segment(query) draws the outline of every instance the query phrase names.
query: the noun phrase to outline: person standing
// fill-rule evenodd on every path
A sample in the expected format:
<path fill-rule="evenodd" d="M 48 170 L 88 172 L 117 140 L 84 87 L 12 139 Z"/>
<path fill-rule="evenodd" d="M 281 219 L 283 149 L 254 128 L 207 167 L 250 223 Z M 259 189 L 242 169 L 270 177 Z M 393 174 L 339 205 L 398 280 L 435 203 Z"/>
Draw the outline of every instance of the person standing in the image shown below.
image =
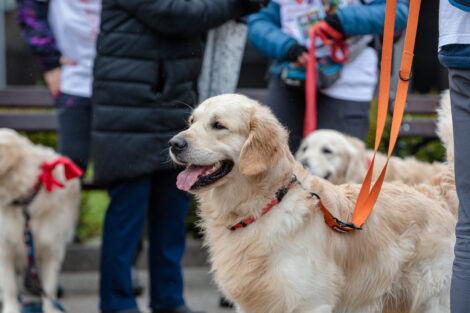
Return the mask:
<path fill-rule="evenodd" d="M 365 1 L 361 0 L 333 1 L 309 0 L 272 0 L 268 6 L 257 13 L 250 16 L 248 20 L 250 41 L 263 53 L 276 61 L 270 70 L 270 78 L 266 103 L 280 120 L 290 130 L 289 146 L 294 153 L 302 141 L 305 110 L 305 70 L 308 60 L 307 48 L 311 45 L 308 33 L 312 26 L 320 22 L 343 39 L 351 53 L 349 60 L 343 65 L 334 62 L 331 56 L 331 48 L 317 44 L 316 57 L 323 70 L 317 76 L 317 127 L 334 129 L 359 138 L 363 140 L 369 130 L 369 109 L 377 81 L 377 53 L 370 45 L 374 35 L 383 33 L 386 0 Z M 408 9 L 406 0 L 399 0 L 397 4 L 397 17 L 394 29 L 399 30 L 405 27 Z"/>
<path fill-rule="evenodd" d="M 145 216 L 148 215 L 149 262 L 150 276 L 150 307 L 154 313 L 191 313 L 183 298 L 183 282 L 180 262 L 184 251 L 185 237 L 184 218 L 189 206 L 190 196 L 176 188 L 176 172 L 168 158 L 168 142 L 171 137 L 186 127 L 186 120 L 196 102 L 195 86 L 202 60 L 202 33 L 229 20 L 258 10 L 264 2 L 260 0 L 103 0 L 100 31 L 97 44 L 97 56 L 94 67 L 92 145 L 95 181 L 108 184 L 111 201 L 106 214 L 103 232 L 100 289 L 100 308 L 102 312 L 139 312 L 132 292 L 130 266 L 143 230 Z"/>
<path fill-rule="evenodd" d="M 456 227 L 455 257 L 453 267 L 450 302 L 452 313 L 467 313 L 470 309 L 470 144 L 468 140 L 470 133 L 470 2 L 466 0 L 441 0 L 439 16 L 439 60 L 449 71 L 449 80 L 454 140 L 454 153 L 455 179 L 459 201 L 458 220 Z"/>
<path fill-rule="evenodd" d="M 54 99 L 58 112 L 58 149 L 60 153 L 66 155 L 84 171 L 86 171 L 90 150 L 92 68 L 96 50 L 95 45 L 99 27 L 101 4 L 101 0 L 46 0 L 42 1 L 34 0 L 18 0 L 18 21 L 25 39 L 38 59 L 44 72 L 44 79 Z"/>

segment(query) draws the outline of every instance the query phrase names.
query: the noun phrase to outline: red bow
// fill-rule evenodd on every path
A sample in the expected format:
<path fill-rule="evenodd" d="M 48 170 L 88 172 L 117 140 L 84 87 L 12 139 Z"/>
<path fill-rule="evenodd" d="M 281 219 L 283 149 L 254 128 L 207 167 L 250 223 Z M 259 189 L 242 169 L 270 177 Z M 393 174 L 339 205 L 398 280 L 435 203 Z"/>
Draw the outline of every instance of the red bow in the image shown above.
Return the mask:
<path fill-rule="evenodd" d="M 81 177 L 83 175 L 83 171 L 74 163 L 70 159 L 63 157 L 59 157 L 58 159 L 50 163 L 44 162 L 42 165 L 42 171 L 39 177 L 39 183 L 41 183 L 45 186 L 47 191 L 50 192 L 52 191 L 54 186 L 61 188 L 65 186 L 57 181 L 53 175 L 52 172 L 58 164 L 63 164 L 64 166 L 65 175 L 66 181 L 77 177 Z"/>

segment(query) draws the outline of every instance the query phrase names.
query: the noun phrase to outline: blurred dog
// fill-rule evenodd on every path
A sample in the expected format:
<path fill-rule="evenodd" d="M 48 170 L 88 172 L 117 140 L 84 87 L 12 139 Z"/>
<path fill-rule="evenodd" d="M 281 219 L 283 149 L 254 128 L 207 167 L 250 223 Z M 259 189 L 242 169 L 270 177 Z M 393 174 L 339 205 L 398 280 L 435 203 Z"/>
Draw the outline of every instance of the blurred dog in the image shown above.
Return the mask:
<path fill-rule="evenodd" d="M 333 231 L 325 223 L 317 195 L 334 216 L 343 221 L 350 221 L 360 185 L 334 185 L 322 178 L 313 176 L 295 160 L 288 148 L 286 131 L 267 107 L 240 95 L 222 95 L 205 101 L 195 109 L 189 121 L 190 127 L 170 140 L 170 154 L 174 162 L 187 168 L 178 175 L 177 187 L 196 194 L 200 202 L 201 223 L 210 252 L 212 267 L 217 282 L 224 293 L 239 306 L 239 312 L 254 313 L 363 313 L 387 312 L 416 313 L 449 313 L 449 295 L 457 205 L 453 169 L 451 165 L 428 184 L 412 187 L 399 183 L 385 183 L 372 213 L 360 231 L 344 234 Z"/>
<path fill-rule="evenodd" d="M 335 184 L 356 183 L 362 183 L 368 169 L 373 156 L 373 150 L 366 149 L 365 143 L 358 139 L 341 133 L 335 130 L 321 129 L 313 132 L 303 140 L 299 149 L 295 155 L 296 159 L 311 171 L 315 175 L 326 179 Z M 447 171 L 447 167 L 443 164 L 438 162 L 429 163 L 420 161 L 413 157 L 401 158 L 392 156 L 388 166 L 385 181 L 398 181 L 410 185 L 414 185 L 428 181 L 432 177 L 436 174 Z M 387 157 L 385 154 L 377 153 L 375 161 L 374 172 L 373 178 L 376 179 L 380 174 L 381 170 L 385 164 Z"/>
<path fill-rule="evenodd" d="M 16 272 L 24 269 L 27 264 L 27 250 L 24 240 L 24 233 L 25 219 L 22 212 L 22 205 L 17 202 L 30 197 L 36 187 L 43 162 L 50 162 L 55 160 L 60 156 L 49 148 L 32 144 L 29 140 L 10 129 L 0 129 L 0 278 L 3 302 L 2 313 L 17 313 L 22 312 L 18 299 L 18 287 L 16 281 Z M 35 251 L 44 290 L 49 296 L 54 296 L 57 289 L 58 276 L 65 253 L 66 244 L 72 239 L 77 221 L 80 198 L 80 183 L 78 178 L 65 182 L 64 168 L 60 164 L 53 172 L 54 177 L 64 184 L 64 188 L 58 189 L 49 192 L 42 186 L 28 207 L 31 218 L 30 225 L 34 237 Z M 43 298 L 43 313 L 59 312 L 49 300 Z"/>

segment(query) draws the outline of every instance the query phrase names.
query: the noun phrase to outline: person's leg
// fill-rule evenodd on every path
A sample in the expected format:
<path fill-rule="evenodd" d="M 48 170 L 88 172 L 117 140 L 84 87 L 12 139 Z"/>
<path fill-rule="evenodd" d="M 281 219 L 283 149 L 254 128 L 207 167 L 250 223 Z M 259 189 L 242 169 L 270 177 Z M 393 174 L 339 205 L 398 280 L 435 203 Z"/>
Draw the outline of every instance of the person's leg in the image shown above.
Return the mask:
<path fill-rule="evenodd" d="M 289 146 L 292 152 L 295 153 L 300 145 L 303 135 L 303 131 L 305 108 L 305 93 L 304 89 L 291 89 L 285 86 L 279 78 L 275 77 L 271 77 L 268 88 L 268 93 L 265 105 L 270 107 L 274 114 L 289 131 Z"/>
<path fill-rule="evenodd" d="M 317 121 L 318 129 L 333 129 L 358 138 L 364 140 L 369 129 L 369 116 L 370 102 L 363 102 L 344 100 L 332 98 L 325 95 L 319 94 L 317 108 Z"/>
<path fill-rule="evenodd" d="M 84 171 L 86 171 L 90 150 L 91 122 L 91 99 L 89 98 L 69 95 L 61 93 L 55 102 L 57 108 L 58 122 L 58 151 L 62 154 L 68 157 L 80 167 Z"/>
<path fill-rule="evenodd" d="M 156 172 L 152 177 L 151 195 L 148 210 L 149 260 L 150 274 L 150 307 L 155 310 L 173 308 L 184 305 L 183 292 L 183 282 L 181 262 L 185 247 L 186 233 L 184 221 L 186 215 L 190 204 L 190 196 L 185 192 L 181 191 L 176 188 L 176 180 L 177 172 L 174 170 Z"/>
<path fill-rule="evenodd" d="M 100 308 L 102 312 L 110 312 L 128 310 L 137 308 L 137 306 L 132 288 L 131 267 L 143 230 L 150 192 L 151 180 L 149 176 L 137 179 L 119 183 L 113 186 L 109 190 L 111 201 L 106 214 L 103 230 L 103 235 L 101 255 L 100 300 Z"/>
<path fill-rule="evenodd" d="M 456 228 L 455 261 L 454 259 L 451 289 L 451 313 L 467 313 L 470 309 L 470 203 L 470 95 L 470 70 L 463 70 L 449 69 L 449 76 L 453 126 L 454 140 L 455 166 L 455 177 L 459 203 L 458 220 Z"/>

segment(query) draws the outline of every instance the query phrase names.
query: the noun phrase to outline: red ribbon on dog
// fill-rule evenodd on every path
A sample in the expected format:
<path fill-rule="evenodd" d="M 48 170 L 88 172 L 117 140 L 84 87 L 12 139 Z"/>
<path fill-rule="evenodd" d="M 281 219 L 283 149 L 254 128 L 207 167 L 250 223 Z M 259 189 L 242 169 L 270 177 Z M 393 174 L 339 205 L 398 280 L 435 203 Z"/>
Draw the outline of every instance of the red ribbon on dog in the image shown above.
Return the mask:
<path fill-rule="evenodd" d="M 83 171 L 73 162 L 69 159 L 65 157 L 60 157 L 54 161 L 50 163 L 46 162 L 43 163 L 41 169 L 41 173 L 39 177 L 39 183 L 43 184 L 48 192 L 52 192 L 54 186 L 59 188 L 63 188 L 65 186 L 56 180 L 52 173 L 56 166 L 60 164 L 64 165 L 65 176 L 66 180 L 69 180 L 77 177 L 81 177 L 83 175 Z"/>

